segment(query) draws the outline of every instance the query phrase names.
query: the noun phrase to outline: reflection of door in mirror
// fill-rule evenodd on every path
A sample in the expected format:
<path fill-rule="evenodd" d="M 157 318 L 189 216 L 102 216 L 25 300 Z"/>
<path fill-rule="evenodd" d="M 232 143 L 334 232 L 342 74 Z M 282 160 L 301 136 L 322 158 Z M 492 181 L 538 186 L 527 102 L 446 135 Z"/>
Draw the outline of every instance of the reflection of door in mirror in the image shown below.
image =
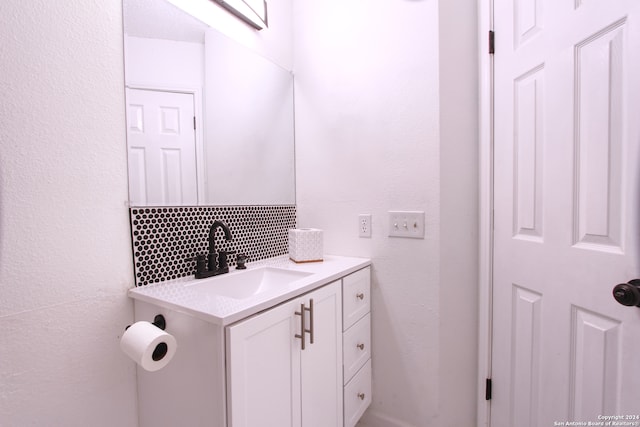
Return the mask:
<path fill-rule="evenodd" d="M 165 200 L 161 198 L 139 196 L 152 183 L 138 179 L 149 172 L 137 170 L 136 164 L 143 162 L 129 149 L 129 166 L 132 179 L 130 205 L 135 206 L 176 206 L 213 205 L 238 206 L 295 204 L 294 111 L 292 61 L 288 54 L 291 41 L 285 28 L 264 30 L 259 37 L 272 34 L 262 42 L 250 43 L 251 49 L 239 41 L 249 42 L 242 34 L 258 35 L 254 31 L 233 33 L 234 37 L 210 27 L 164 0 L 124 0 L 123 5 L 124 19 L 125 87 L 193 94 L 197 128 L 195 133 L 197 200 Z M 164 187 L 184 188 L 184 182 L 167 182 Z M 272 55 L 280 60 L 278 65 L 271 60 Z"/>
<path fill-rule="evenodd" d="M 133 206 L 156 205 L 197 205 L 196 155 L 194 121 L 194 103 L 193 94 L 129 88 L 127 92 L 127 134 L 129 161 L 129 181 L 130 201 Z"/>

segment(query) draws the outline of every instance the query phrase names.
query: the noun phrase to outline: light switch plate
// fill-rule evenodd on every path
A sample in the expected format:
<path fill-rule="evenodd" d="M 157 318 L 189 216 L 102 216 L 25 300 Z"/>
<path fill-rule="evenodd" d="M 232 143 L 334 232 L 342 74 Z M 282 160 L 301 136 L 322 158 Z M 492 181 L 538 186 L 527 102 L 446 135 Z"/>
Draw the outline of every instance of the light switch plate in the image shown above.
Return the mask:
<path fill-rule="evenodd" d="M 394 237 L 399 237 L 423 239 L 425 234 L 424 227 L 424 211 L 389 211 L 389 236 Z"/>

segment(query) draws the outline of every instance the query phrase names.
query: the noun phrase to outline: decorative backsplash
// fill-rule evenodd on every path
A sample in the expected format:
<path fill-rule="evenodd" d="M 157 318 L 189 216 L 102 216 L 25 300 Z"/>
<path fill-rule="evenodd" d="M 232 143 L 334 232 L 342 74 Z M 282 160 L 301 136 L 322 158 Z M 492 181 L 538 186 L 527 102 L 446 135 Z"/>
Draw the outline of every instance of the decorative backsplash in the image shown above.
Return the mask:
<path fill-rule="evenodd" d="M 228 225 L 233 237 L 231 241 L 224 240 L 222 230 L 218 229 L 215 238 L 216 250 L 236 251 L 247 255 L 249 262 L 286 254 L 288 250 L 288 230 L 296 227 L 296 205 L 276 205 L 272 206 L 214 206 L 192 207 L 147 207 L 130 209 L 136 285 L 140 286 L 188 276 L 195 274 L 196 262 L 192 259 L 198 254 L 208 253 L 208 235 L 211 224 L 217 219 Z M 235 266 L 236 255 L 229 255 L 229 266 Z"/>

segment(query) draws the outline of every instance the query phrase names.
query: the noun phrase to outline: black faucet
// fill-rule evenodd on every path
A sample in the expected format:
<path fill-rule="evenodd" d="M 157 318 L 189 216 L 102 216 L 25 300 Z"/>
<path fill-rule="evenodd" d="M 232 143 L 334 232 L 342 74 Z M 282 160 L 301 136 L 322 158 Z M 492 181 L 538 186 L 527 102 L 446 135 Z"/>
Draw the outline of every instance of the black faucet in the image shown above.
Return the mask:
<path fill-rule="evenodd" d="M 215 245 L 215 234 L 218 227 L 222 228 L 226 240 L 228 241 L 232 240 L 232 236 L 230 230 L 226 224 L 216 219 L 210 227 L 208 241 L 209 243 L 208 254 L 204 255 L 197 255 L 196 260 L 196 269 L 195 278 L 198 279 L 205 278 L 221 274 L 228 273 L 229 270 L 227 256 L 236 252 L 234 251 L 221 251 L 216 254 Z"/>

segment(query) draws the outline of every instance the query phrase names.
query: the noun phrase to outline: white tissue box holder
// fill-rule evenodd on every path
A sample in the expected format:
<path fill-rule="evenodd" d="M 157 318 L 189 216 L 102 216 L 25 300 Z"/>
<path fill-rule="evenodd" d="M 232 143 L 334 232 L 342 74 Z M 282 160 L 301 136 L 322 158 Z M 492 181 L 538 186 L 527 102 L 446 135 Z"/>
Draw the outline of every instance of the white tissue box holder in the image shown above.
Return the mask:
<path fill-rule="evenodd" d="M 290 259 L 297 263 L 310 262 L 316 262 L 323 261 L 323 231 L 319 229 L 290 229 L 288 234 L 289 252 Z"/>

